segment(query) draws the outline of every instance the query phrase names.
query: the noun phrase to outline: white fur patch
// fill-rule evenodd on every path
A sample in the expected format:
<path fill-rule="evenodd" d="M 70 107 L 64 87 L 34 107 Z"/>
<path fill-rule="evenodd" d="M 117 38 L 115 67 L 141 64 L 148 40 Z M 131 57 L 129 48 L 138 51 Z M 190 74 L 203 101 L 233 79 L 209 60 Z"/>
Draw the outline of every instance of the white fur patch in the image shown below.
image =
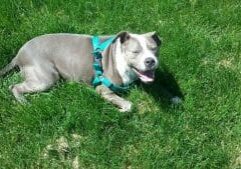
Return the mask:
<path fill-rule="evenodd" d="M 131 84 L 131 83 L 137 79 L 137 77 L 135 73 L 128 65 L 122 53 L 121 48 L 121 44 L 120 39 L 117 39 L 116 44 L 116 62 L 117 70 L 121 77 L 124 84 L 127 85 Z"/>

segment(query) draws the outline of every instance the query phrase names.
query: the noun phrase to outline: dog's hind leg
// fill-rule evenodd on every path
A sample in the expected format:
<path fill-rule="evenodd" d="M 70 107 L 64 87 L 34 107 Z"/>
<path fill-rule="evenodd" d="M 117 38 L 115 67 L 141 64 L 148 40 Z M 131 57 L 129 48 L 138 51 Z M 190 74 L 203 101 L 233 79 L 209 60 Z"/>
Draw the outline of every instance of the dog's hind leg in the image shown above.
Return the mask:
<path fill-rule="evenodd" d="M 18 101 L 25 104 L 26 100 L 23 95 L 23 94 L 27 93 L 40 92 L 48 89 L 51 85 L 43 83 L 39 84 L 41 83 L 35 82 L 25 81 L 19 84 L 17 84 L 11 87 L 12 92 L 14 96 L 17 100 Z"/>
<path fill-rule="evenodd" d="M 25 68 L 22 71 L 25 78 L 25 81 L 21 83 L 14 85 L 11 87 L 10 88 L 13 94 L 17 100 L 18 101 L 23 103 L 27 101 L 26 100 L 23 95 L 23 94 L 28 93 L 39 92 L 44 91 L 51 87 L 57 80 L 59 77 L 57 72 L 51 71 L 50 72 L 45 70 L 46 69 L 42 69 L 34 67 L 29 67 L 31 68 Z"/>

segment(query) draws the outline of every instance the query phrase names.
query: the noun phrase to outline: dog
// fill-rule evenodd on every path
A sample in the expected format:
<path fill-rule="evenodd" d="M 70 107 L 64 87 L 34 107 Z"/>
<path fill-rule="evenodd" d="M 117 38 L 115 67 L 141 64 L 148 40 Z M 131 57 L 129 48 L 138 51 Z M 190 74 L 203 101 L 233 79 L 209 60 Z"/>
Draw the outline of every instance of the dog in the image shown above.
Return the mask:
<path fill-rule="evenodd" d="M 0 72 L 0 76 L 4 75 L 12 69 L 17 66 L 19 67 L 24 80 L 22 83 L 16 84 L 9 87 L 15 98 L 20 102 L 26 102 L 23 94 L 44 91 L 48 89 L 56 83 L 61 78 L 71 81 L 82 82 L 91 85 L 94 77 L 96 76 L 96 71 L 93 67 L 94 57 L 93 46 L 92 41 L 93 37 L 89 35 L 75 34 L 59 33 L 57 34 L 48 34 L 36 37 L 23 45 L 14 59 L 4 68 Z M 99 63 L 104 77 L 116 85 L 123 85 L 127 86 L 138 79 L 145 83 L 150 83 L 154 81 L 155 75 L 155 71 L 158 67 L 158 52 L 161 45 L 161 40 L 155 31 L 143 34 L 136 34 L 128 32 L 121 32 L 116 35 L 108 36 L 98 36 L 100 43 L 107 41 L 110 38 L 114 38 L 113 39 L 107 48 L 100 52 L 102 58 Z M 104 84 L 101 83 L 95 87 L 96 91 L 105 99 L 118 107 L 121 112 L 127 112 L 131 111 L 132 103 L 119 96 L 116 92 Z"/>

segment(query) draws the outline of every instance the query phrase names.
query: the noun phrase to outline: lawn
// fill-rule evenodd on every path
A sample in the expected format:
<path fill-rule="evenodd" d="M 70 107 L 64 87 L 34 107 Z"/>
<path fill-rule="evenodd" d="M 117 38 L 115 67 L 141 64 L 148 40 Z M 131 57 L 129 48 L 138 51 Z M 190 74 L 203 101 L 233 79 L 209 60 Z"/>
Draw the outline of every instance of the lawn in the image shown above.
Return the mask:
<path fill-rule="evenodd" d="M 163 43 L 160 53 L 159 59 L 161 63 L 155 84 L 147 85 L 138 84 L 131 89 L 129 93 L 122 96 L 134 103 L 134 110 L 129 114 L 120 113 L 114 106 L 106 102 L 89 87 L 74 83 L 61 81 L 50 90 L 39 94 L 31 94 L 26 96 L 30 104 L 22 105 L 16 102 L 7 87 L 22 80 L 17 70 L 4 77 L 0 77 L 0 168 L 12 169 L 17 168 L 57 168 L 118 168 L 159 169 L 166 168 L 189 169 L 198 168 L 241 168 L 241 32 L 241 2 L 237 0 L 168 0 L 124 1 L 98 0 L 94 1 L 74 0 L 69 1 L 59 0 L 2 0 L 0 7 L 0 67 L 5 66 L 14 57 L 21 46 L 27 41 L 41 34 L 63 32 L 85 34 L 115 34 L 123 30 L 138 33 L 155 31 L 163 38 Z M 183 103 L 178 106 L 169 103 L 170 95 L 175 96 L 183 96 Z"/>

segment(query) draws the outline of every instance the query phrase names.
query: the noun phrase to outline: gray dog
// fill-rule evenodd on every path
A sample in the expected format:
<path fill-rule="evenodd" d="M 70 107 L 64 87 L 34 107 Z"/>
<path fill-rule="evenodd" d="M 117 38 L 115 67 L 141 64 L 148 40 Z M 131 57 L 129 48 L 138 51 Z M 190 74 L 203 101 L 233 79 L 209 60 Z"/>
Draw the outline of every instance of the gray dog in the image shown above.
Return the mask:
<path fill-rule="evenodd" d="M 16 66 L 20 68 L 22 74 L 25 80 L 22 83 L 10 86 L 10 89 L 17 100 L 21 102 L 25 102 L 24 93 L 38 92 L 46 90 L 49 88 L 61 77 L 67 80 L 86 83 L 91 85 L 95 76 L 96 78 L 96 71 L 93 67 L 94 60 L 94 56 L 92 40 L 92 36 L 87 35 L 69 34 L 49 34 L 37 37 L 27 42 L 19 51 L 17 55 L 10 64 L 0 71 L 0 76 L 5 74 Z M 110 44 L 102 51 L 98 53 L 102 58 L 99 63 L 103 73 L 100 77 L 104 77 L 116 85 L 128 85 L 138 79 L 145 83 L 149 83 L 154 81 L 154 72 L 158 65 L 157 53 L 161 43 L 160 39 L 155 32 L 152 32 L 144 34 L 135 34 L 127 32 L 121 32 L 114 36 L 100 36 L 99 39 L 101 44 L 110 38 L 113 38 Z M 132 103 L 120 97 L 110 88 L 101 83 L 96 86 L 96 91 L 104 98 L 119 107 L 122 112 L 131 111 Z"/>

